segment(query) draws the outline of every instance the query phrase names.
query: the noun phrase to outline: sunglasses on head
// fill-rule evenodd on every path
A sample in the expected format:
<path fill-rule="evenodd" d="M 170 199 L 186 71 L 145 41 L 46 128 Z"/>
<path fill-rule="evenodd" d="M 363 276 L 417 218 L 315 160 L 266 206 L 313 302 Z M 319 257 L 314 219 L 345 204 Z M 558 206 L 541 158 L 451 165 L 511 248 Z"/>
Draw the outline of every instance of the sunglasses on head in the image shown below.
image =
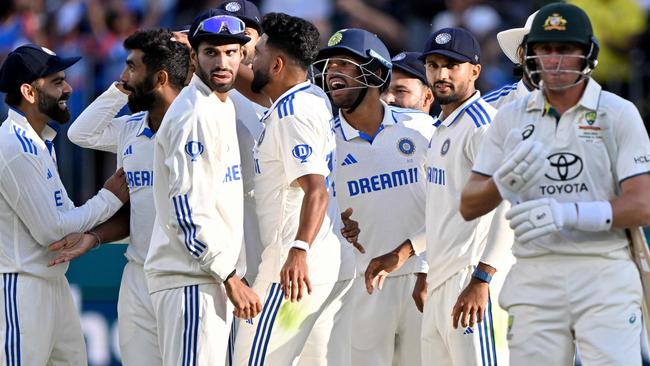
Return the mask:
<path fill-rule="evenodd" d="M 219 15 L 212 17 L 208 18 L 202 21 L 194 32 L 192 36 L 193 38 L 200 31 L 210 33 L 225 33 L 233 35 L 239 34 L 244 32 L 245 28 L 244 22 L 237 18 L 231 16 L 225 15 Z"/>

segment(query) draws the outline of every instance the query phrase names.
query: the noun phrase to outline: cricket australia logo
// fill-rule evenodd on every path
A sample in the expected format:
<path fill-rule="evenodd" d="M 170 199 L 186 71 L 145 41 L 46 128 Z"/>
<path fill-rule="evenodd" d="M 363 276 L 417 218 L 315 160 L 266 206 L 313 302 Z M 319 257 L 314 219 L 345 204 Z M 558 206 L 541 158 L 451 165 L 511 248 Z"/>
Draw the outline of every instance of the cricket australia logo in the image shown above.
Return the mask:
<path fill-rule="evenodd" d="M 562 31 L 566 30 L 566 28 L 567 20 L 563 18 L 560 14 L 556 13 L 554 13 L 548 17 L 545 21 L 543 25 L 543 27 L 545 31 L 556 30 Z"/>

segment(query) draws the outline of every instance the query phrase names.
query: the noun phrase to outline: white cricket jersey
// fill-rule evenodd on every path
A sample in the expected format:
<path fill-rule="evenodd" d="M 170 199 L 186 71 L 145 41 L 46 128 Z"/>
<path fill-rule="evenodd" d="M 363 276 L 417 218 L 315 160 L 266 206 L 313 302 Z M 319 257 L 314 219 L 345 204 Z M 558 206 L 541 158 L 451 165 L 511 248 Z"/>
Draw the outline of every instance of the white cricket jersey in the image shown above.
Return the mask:
<path fill-rule="evenodd" d="M 124 168 L 129 188 L 130 202 L 130 243 L 125 254 L 128 259 L 143 266 L 148 251 L 156 213 L 153 200 L 153 164 L 154 134 L 148 125 L 148 112 L 142 112 L 115 118 L 116 114 L 124 107 L 128 100 L 128 96 L 120 91 L 113 84 L 81 113 L 68 130 L 68 136 L 71 141 L 81 147 L 105 151 L 117 154 L 117 166 Z"/>
<path fill-rule="evenodd" d="M 530 92 L 522 80 L 512 84 L 509 84 L 485 94 L 482 98 L 489 104 L 494 108 L 498 110 L 504 105 L 525 96 L 529 94 Z"/>
<path fill-rule="evenodd" d="M 548 105 L 542 92 L 536 90 L 526 97 L 503 107 L 496 116 L 474 167 L 475 172 L 491 177 L 510 151 L 503 151 L 503 142 L 512 128 L 520 128 L 523 134 L 549 147 L 548 159 L 551 163 L 540 182 L 518 197 L 523 201 L 541 198 L 553 198 L 560 202 L 609 200 L 615 197 L 618 184 L 626 179 L 650 172 L 650 142 L 637 108 L 630 102 L 611 93 L 602 90 L 598 83 L 590 78 L 580 101 L 560 117 L 554 109 Z M 605 256 L 628 245 L 624 230 L 613 230 L 606 232 L 587 232 L 575 230 L 563 230 L 558 233 L 550 234 L 523 245 L 515 241 L 513 252 L 517 257 L 530 257 L 548 254 L 600 255 Z M 615 161 L 611 161 L 607 141 L 613 154 Z"/>
<path fill-rule="evenodd" d="M 425 236 L 421 233 L 410 239 L 417 253 L 427 249 L 427 260 L 430 269 L 426 280 L 431 289 L 435 289 L 453 275 L 471 265 L 476 265 L 482 257 L 491 228 L 493 213 L 468 222 L 464 220 L 459 211 L 461 192 L 469 177 L 481 143 L 496 112 L 491 106 L 480 97 L 480 93 L 476 90 L 475 94 L 448 116 L 439 120 L 430 142 L 427 154 L 426 171 L 427 190 L 426 195 L 426 225 Z M 502 224 L 491 230 L 507 230 L 507 222 L 503 220 Z M 501 241 L 495 245 L 510 245 Z"/>
<path fill-rule="evenodd" d="M 304 193 L 295 180 L 300 177 L 311 174 L 324 175 L 330 198 L 327 211 L 320 229 L 309 250 L 307 259 L 311 284 L 324 284 L 352 278 L 355 272 L 352 246 L 343 239 L 340 233 L 341 224 L 340 213 L 335 197 L 333 168 L 336 163 L 335 139 L 331 124 L 332 117 L 330 104 L 323 91 L 308 81 L 294 86 L 277 99 L 262 120 L 265 128 L 254 151 L 255 163 L 255 194 L 263 250 L 258 279 L 271 282 L 279 282 L 280 271 L 285 262 L 289 244 L 294 240 L 298 229 L 300 212 Z"/>
<path fill-rule="evenodd" d="M 185 286 L 221 282 L 234 270 L 243 240 L 243 195 L 234 106 L 229 98 L 223 103 L 198 76 L 194 75 L 189 85 L 183 89 L 171 105 L 164 117 L 154 141 L 154 199 L 156 210 L 156 218 L 149 251 L 144 266 L 150 293 Z"/>
<path fill-rule="evenodd" d="M 229 92 L 229 96 L 235 106 L 237 125 L 237 132 L 241 161 L 241 168 L 244 196 L 244 224 L 245 268 L 240 272 L 245 272 L 247 280 L 252 284 L 257 274 L 261 256 L 262 248 L 259 230 L 254 193 L 254 165 L 253 150 L 264 127 L 261 120 L 266 109 L 260 105 L 251 101 L 234 89 Z"/>
<path fill-rule="evenodd" d="M 411 234 L 424 225 L 426 193 L 425 164 L 427 147 L 434 129 L 434 119 L 427 114 L 411 109 L 405 109 L 389 106 L 382 102 L 384 108 L 383 119 L 374 138 L 357 130 L 348 123 L 342 114 L 333 120 L 337 143 L 336 189 L 339 206 L 342 210 L 353 208 L 352 218 L 359 222 L 361 230 L 358 241 L 366 250 L 365 254 L 355 251 L 357 269 L 364 271 L 371 259 L 391 251 Z M 427 273 L 428 269 L 423 259 L 419 256 L 411 259 L 397 271 L 391 273 L 392 276 L 414 273 Z"/>
<path fill-rule="evenodd" d="M 59 176 L 56 161 L 56 156 L 52 142 L 57 132 L 47 125 L 43 130 L 41 138 L 31 126 L 23 114 L 14 109 L 10 109 L 7 118 L 0 127 L 0 273 L 26 273 L 44 278 L 60 276 L 66 272 L 68 264 L 61 264 L 47 268 L 48 261 L 52 259 L 56 253 L 49 251 L 46 246 L 73 232 L 83 232 L 108 219 L 122 206 L 122 202 L 110 191 L 102 189 L 82 206 L 76 208 L 68 196 Z"/>

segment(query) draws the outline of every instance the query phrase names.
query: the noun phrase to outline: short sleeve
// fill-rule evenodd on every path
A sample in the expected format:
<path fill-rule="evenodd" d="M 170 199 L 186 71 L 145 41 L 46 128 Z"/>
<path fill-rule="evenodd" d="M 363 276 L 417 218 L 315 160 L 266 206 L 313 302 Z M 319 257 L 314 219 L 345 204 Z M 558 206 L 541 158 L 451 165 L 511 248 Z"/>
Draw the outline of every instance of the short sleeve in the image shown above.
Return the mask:
<path fill-rule="evenodd" d="M 630 106 L 621 109 L 621 113 L 618 119 L 612 122 L 618 152 L 615 165 L 617 174 L 619 181 L 650 172 L 650 141 L 641 117 L 636 107 L 630 104 Z"/>
<path fill-rule="evenodd" d="M 280 144 L 280 159 L 283 163 L 286 175 L 288 185 L 298 178 L 306 175 L 313 174 L 323 175 L 326 178 L 329 174 L 327 155 L 332 151 L 327 151 L 327 147 L 330 137 L 326 134 L 327 130 L 316 121 L 294 116 L 290 116 L 278 121 L 278 137 Z"/>

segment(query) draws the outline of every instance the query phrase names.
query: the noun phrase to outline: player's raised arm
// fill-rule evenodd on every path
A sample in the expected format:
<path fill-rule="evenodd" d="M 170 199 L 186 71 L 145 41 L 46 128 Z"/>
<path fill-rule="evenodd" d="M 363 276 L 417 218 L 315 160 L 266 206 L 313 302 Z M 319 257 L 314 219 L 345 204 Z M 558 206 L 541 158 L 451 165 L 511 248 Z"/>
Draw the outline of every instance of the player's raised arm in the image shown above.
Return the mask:
<path fill-rule="evenodd" d="M 77 117 L 68 130 L 68 138 L 74 143 L 82 147 L 96 149 L 116 153 L 117 149 L 118 136 L 120 128 L 114 125 L 114 119 L 117 113 L 127 104 L 128 98 L 128 93 L 119 83 L 114 83 L 103 93 L 96 99 Z M 125 123 L 129 120 L 126 119 L 120 123 Z"/>

